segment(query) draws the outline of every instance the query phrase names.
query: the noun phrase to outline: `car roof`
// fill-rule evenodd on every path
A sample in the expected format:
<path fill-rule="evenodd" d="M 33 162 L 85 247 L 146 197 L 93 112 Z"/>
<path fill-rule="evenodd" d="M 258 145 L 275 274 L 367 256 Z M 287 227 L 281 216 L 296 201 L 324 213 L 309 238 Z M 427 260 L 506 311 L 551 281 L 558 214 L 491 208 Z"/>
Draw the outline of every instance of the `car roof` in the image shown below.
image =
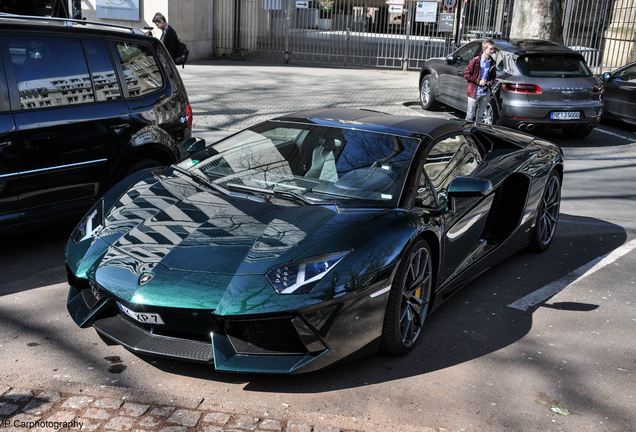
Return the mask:
<path fill-rule="evenodd" d="M 47 32 L 74 33 L 87 34 L 92 33 L 102 35 L 107 34 L 111 36 L 121 36 L 141 38 L 148 38 L 142 30 L 131 27 L 106 23 L 62 18 L 35 16 L 31 16 L 0 13 L 0 29 L 5 30 L 9 29 L 14 30 L 43 31 Z"/>
<path fill-rule="evenodd" d="M 496 47 L 498 50 L 512 53 L 516 55 L 533 54 L 542 54 L 546 53 L 553 54 L 565 54 L 580 55 L 579 53 L 562 45 L 550 41 L 533 39 L 492 39 L 495 43 Z"/>
<path fill-rule="evenodd" d="M 444 135 L 462 130 L 464 122 L 459 120 L 451 120 L 433 117 L 394 115 L 365 109 L 330 108 L 299 111 L 272 119 L 272 121 L 278 121 L 293 122 L 356 130 L 363 130 L 372 132 L 385 133 L 403 136 L 416 136 L 427 135 L 433 137 Z"/>

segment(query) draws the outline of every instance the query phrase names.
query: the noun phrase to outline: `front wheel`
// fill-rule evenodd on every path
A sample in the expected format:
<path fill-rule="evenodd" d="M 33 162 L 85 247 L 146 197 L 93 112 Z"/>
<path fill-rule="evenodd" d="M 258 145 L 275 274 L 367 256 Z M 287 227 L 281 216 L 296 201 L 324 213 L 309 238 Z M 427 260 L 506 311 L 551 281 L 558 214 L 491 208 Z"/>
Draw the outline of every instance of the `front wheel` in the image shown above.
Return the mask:
<path fill-rule="evenodd" d="M 561 193 L 561 179 L 559 175 L 556 171 L 552 171 L 549 176 L 538 208 L 536 221 L 529 248 L 536 252 L 541 252 L 547 249 L 553 241 L 559 216 Z"/>
<path fill-rule="evenodd" d="M 423 110 L 431 110 L 435 108 L 437 104 L 435 97 L 435 92 L 433 82 L 430 76 L 425 76 L 420 84 L 420 103 Z"/>
<path fill-rule="evenodd" d="M 381 346 L 381 350 L 391 355 L 402 355 L 412 350 L 420 336 L 429 307 L 431 299 L 433 278 L 433 268 L 431 251 L 426 241 L 418 240 L 406 253 L 396 273 L 390 292 L 384 319 Z"/>

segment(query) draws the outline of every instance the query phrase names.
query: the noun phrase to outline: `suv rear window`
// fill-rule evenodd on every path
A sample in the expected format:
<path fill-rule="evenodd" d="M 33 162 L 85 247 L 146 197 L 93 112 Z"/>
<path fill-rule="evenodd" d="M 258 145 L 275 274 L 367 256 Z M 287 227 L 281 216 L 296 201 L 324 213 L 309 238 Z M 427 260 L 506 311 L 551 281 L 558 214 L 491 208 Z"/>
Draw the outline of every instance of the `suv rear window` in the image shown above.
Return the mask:
<path fill-rule="evenodd" d="M 517 61 L 517 66 L 523 75 L 533 77 L 559 77 L 563 78 L 570 77 L 588 77 L 592 75 L 584 60 L 576 56 L 552 55 L 548 54 L 546 55 L 533 55 L 521 56 Z"/>
<path fill-rule="evenodd" d="M 47 37 L 30 37 L 8 37 L 9 50 L 18 87 L 20 101 L 22 109 L 34 109 L 46 107 L 94 102 L 93 88 L 81 43 L 78 39 Z"/>
<path fill-rule="evenodd" d="M 153 92 L 163 86 L 163 81 L 162 76 L 156 61 L 149 48 L 144 46 L 126 42 L 118 42 L 116 45 L 119 56 L 119 60 L 122 66 L 127 88 L 131 97 L 139 96 Z"/>

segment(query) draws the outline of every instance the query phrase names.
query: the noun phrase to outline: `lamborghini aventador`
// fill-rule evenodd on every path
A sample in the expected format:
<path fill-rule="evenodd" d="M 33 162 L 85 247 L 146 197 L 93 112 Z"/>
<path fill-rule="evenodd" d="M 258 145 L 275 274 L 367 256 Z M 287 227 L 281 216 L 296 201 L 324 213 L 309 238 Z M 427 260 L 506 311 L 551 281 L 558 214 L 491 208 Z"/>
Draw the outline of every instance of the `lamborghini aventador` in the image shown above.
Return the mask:
<path fill-rule="evenodd" d="M 303 373 L 331 365 L 367 348 L 378 348 L 395 356 L 411 351 L 422 334 L 428 314 L 463 286 L 506 257 L 526 247 L 542 252 L 552 243 L 559 215 L 563 162 L 562 150 L 549 142 L 510 129 L 435 118 L 396 116 L 364 110 L 330 109 L 295 113 L 263 122 L 210 145 L 197 138 L 184 143 L 188 158 L 165 169 L 149 169 L 129 176 L 106 193 L 83 218 L 67 243 L 66 258 L 69 285 L 68 310 L 79 327 L 93 327 L 102 337 L 137 353 L 208 363 L 220 371 L 271 373 Z"/>

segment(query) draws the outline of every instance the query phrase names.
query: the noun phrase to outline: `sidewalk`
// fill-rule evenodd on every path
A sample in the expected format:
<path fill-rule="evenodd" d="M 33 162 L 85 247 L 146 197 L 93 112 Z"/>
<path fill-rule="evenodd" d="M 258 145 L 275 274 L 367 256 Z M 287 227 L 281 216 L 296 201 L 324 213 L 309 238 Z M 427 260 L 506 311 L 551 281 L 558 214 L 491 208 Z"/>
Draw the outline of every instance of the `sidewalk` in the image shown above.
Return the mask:
<path fill-rule="evenodd" d="M 155 430 L 161 432 L 180 432 L 193 431 L 216 432 L 265 431 L 274 432 L 356 432 L 354 431 L 325 426 L 314 426 L 301 422 L 285 419 L 264 418 L 202 409 L 190 409 L 176 406 L 156 405 L 146 402 L 138 403 L 130 401 L 126 396 L 119 398 L 64 394 L 48 391 L 38 392 L 22 389 L 12 389 L 0 384 L 0 431 L 7 432 L 32 430 L 43 431 L 67 430 L 72 431 L 136 431 Z"/>

